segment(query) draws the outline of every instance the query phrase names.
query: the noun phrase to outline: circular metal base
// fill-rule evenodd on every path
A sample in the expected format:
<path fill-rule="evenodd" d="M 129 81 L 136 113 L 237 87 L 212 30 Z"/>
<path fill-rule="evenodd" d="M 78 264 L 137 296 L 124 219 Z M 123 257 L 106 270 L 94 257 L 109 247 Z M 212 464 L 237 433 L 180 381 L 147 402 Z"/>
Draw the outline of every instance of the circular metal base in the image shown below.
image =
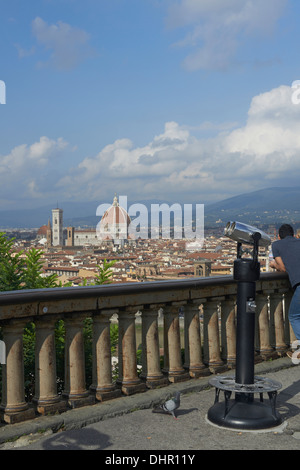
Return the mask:
<path fill-rule="evenodd" d="M 282 387 L 281 383 L 272 379 L 266 378 L 268 377 L 254 376 L 254 384 L 239 384 L 235 382 L 235 377 L 231 376 L 215 376 L 209 380 L 209 384 L 221 390 L 226 391 L 240 393 L 256 393 L 273 392 L 278 390 Z"/>
<path fill-rule="evenodd" d="M 211 379 L 209 383 L 216 387 L 215 403 L 209 410 L 207 416 L 208 421 L 222 427 L 246 430 L 261 430 L 279 426 L 282 422 L 282 418 L 276 413 L 276 402 L 277 390 L 281 388 L 281 383 L 264 377 L 255 377 L 253 384 L 240 384 L 236 383 L 234 377 L 226 376 L 219 376 Z M 225 402 L 219 402 L 219 395 L 221 390 L 224 391 L 225 398 Z M 265 391 L 269 397 L 269 402 L 265 403 L 262 396 Z M 260 401 L 254 399 L 254 393 L 259 393 Z M 231 399 L 232 393 L 235 393 L 235 399 Z"/>
<path fill-rule="evenodd" d="M 223 427 L 245 430 L 257 430 L 266 429 L 278 426 L 282 423 L 282 418 L 274 413 L 272 407 L 258 401 L 254 401 L 247 403 L 234 400 L 229 400 L 227 404 L 228 410 L 225 409 L 225 403 L 215 403 L 209 410 L 207 416 L 208 420 L 217 425 Z"/>

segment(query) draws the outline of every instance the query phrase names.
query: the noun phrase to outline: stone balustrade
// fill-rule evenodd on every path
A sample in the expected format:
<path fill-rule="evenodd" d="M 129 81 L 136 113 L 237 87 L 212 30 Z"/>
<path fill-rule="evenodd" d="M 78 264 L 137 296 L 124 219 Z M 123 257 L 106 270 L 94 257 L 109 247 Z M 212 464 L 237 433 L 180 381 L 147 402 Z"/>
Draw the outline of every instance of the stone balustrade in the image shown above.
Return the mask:
<path fill-rule="evenodd" d="M 171 383 L 190 380 L 209 374 L 216 373 L 235 366 L 236 331 L 235 326 L 236 309 L 235 302 L 237 285 L 231 276 L 217 277 L 85 287 L 6 292 L 0 293 L 0 325 L 6 349 L 6 360 L 2 367 L 2 391 L 0 411 L 2 423 L 15 423 L 41 415 L 45 415 L 120 397 L 145 392 L 151 388 L 167 386 Z M 286 275 L 277 273 L 262 273 L 256 287 L 256 361 L 282 355 L 295 339 L 287 318 L 287 312 L 292 293 Z M 35 323 L 35 359 L 34 396 L 30 402 L 25 401 L 24 380 L 23 332 L 28 322 Z M 63 320 L 65 325 L 65 366 L 64 391 L 58 394 L 57 385 L 55 337 L 55 325 L 58 320 Z M 91 318 L 93 335 L 92 342 L 92 383 L 87 386 L 85 376 L 85 354 L 83 328 L 85 318 Z M 111 320 L 117 317 L 118 326 L 118 377 L 113 381 L 110 336 Z M 138 373 L 137 364 L 136 321 L 141 321 L 142 349 L 142 370 Z M 159 339 L 159 329 L 163 329 L 163 345 Z"/>

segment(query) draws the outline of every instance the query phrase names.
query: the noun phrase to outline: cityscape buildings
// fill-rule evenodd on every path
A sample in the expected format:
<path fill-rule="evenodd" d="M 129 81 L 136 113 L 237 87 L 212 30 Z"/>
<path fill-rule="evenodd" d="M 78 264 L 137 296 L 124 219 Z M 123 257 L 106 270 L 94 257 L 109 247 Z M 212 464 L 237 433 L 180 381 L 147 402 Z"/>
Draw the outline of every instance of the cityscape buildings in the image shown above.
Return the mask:
<path fill-rule="evenodd" d="M 55 273 L 63 285 L 67 282 L 74 286 L 92 283 L 104 261 L 114 261 L 112 282 L 116 283 L 125 282 L 139 282 L 181 278 L 195 276 L 200 277 L 225 275 L 232 273 L 233 263 L 236 258 L 236 243 L 224 236 L 222 227 L 206 230 L 204 243 L 200 249 L 195 245 L 195 250 L 187 249 L 188 240 L 167 238 L 131 239 L 127 237 L 126 229 L 130 219 L 125 210 L 119 204 L 115 195 L 112 205 L 105 212 L 101 219 L 99 226 L 86 228 L 64 227 L 63 222 L 63 209 L 57 208 L 52 210 L 52 226 L 49 220 L 47 225 L 40 226 L 31 240 L 23 240 L 19 238 L 15 243 L 16 250 L 26 250 L 34 247 L 43 250 L 44 272 L 45 276 Z M 268 270 L 269 249 L 260 248 L 259 258 L 262 272 Z"/>

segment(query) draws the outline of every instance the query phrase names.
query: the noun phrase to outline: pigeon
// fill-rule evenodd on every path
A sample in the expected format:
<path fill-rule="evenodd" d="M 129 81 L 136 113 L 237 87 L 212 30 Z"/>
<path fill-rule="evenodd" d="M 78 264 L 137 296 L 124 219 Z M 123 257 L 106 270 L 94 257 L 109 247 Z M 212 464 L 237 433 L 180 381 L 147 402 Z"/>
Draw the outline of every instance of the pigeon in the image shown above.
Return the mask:
<path fill-rule="evenodd" d="M 176 392 L 174 398 L 168 400 L 164 403 L 160 405 L 159 405 L 152 410 L 152 412 L 161 413 L 171 414 L 174 418 L 175 419 L 177 419 L 175 412 L 179 407 L 180 405 L 180 392 Z"/>

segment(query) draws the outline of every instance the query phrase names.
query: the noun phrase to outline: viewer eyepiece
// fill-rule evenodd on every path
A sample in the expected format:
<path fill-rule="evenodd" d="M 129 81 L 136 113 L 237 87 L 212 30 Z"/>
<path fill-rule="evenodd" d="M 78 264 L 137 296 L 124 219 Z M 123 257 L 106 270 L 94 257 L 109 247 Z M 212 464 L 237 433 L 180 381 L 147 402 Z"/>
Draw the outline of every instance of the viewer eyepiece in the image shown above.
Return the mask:
<path fill-rule="evenodd" d="M 229 221 L 226 225 L 224 231 L 224 235 L 235 241 L 240 243 L 244 243 L 252 245 L 256 242 L 258 242 L 258 245 L 268 247 L 271 243 L 271 239 L 266 233 L 261 230 L 257 228 L 240 222 L 234 221 Z"/>

